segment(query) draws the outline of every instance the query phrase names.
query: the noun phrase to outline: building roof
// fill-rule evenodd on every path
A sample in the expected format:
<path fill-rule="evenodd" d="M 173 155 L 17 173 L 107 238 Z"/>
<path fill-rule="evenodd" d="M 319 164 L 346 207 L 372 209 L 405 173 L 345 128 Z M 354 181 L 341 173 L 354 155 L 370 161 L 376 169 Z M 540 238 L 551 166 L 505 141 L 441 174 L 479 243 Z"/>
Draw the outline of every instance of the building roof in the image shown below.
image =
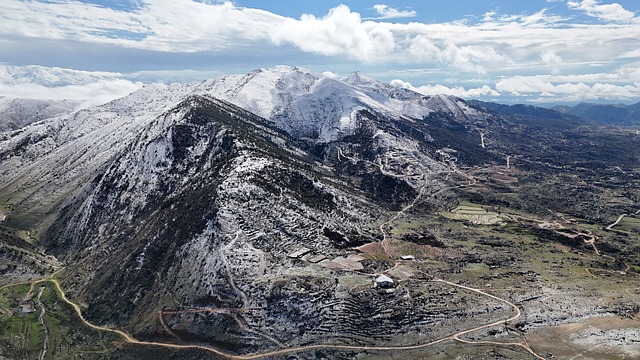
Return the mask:
<path fill-rule="evenodd" d="M 34 301 L 28 300 L 30 301 L 23 302 L 21 305 L 21 309 L 22 313 L 32 313 L 36 311 L 35 304 L 32 302 Z"/>
<path fill-rule="evenodd" d="M 393 284 L 393 280 L 389 277 L 383 274 L 379 276 L 375 279 L 376 283 L 389 283 Z"/>

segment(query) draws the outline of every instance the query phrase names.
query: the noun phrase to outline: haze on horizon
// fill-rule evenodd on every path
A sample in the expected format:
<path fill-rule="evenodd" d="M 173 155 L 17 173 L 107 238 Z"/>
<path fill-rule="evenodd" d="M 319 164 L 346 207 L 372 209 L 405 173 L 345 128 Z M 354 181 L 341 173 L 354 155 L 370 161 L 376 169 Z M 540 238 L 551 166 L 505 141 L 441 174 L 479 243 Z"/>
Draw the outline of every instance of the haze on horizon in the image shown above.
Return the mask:
<path fill-rule="evenodd" d="M 446 94 L 505 103 L 573 103 L 583 101 L 632 103 L 640 101 L 640 3 L 633 0 L 578 0 L 498 1 L 452 0 L 448 2 L 400 1 L 370 2 L 362 0 L 313 2 L 240 0 L 236 1 L 192 0 L 5 0 L 0 3 L 0 96 L 88 100 L 98 103 L 126 95 L 146 83 L 196 81 L 229 73 L 244 73 L 256 68 L 284 64 L 304 67 L 319 73 L 340 77 L 357 70 L 377 79 L 428 94 Z"/>

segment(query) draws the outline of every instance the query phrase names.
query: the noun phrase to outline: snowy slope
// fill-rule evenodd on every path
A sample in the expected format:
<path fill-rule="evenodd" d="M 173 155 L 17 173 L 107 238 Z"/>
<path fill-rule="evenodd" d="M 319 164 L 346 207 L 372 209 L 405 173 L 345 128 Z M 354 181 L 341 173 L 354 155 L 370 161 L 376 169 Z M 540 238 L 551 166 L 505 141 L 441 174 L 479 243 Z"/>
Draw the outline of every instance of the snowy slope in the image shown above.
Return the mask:
<path fill-rule="evenodd" d="M 158 120 L 159 116 L 180 102 L 192 89 L 192 85 L 162 85 L 158 84 L 146 87 L 128 96 L 100 106 L 88 108 L 35 123 L 15 131 L 0 134 L 0 168 L 3 170 L 0 175 L 0 192 L 14 203 L 19 204 L 25 212 L 48 213 L 58 206 L 64 199 L 81 190 L 110 159 L 138 137 L 143 128 Z"/>
<path fill-rule="evenodd" d="M 167 86 L 163 85 L 148 85 L 126 97 L 112 102 L 102 107 L 97 107 L 84 114 L 79 114 L 80 121 L 71 120 L 77 128 L 66 127 L 71 138 L 81 136 L 106 123 L 110 123 L 112 117 L 138 115 L 148 111 L 153 113 L 165 109 L 164 104 L 174 104 L 187 94 L 206 94 L 219 98 L 272 121 L 278 127 L 299 138 L 310 138 L 318 142 L 331 142 L 351 134 L 359 126 L 356 113 L 362 109 L 372 110 L 389 117 L 421 120 L 435 112 L 442 112 L 457 118 L 473 119 L 483 117 L 459 98 L 442 95 L 427 97 L 410 90 L 386 84 L 356 72 L 341 80 L 337 80 L 296 67 L 277 66 L 269 69 L 258 69 L 243 75 L 229 75 L 199 83 Z M 23 110 L 12 105 L 19 117 L 40 120 L 65 111 L 61 107 L 79 105 L 71 102 L 43 102 L 38 106 L 34 100 Z M 36 111 L 47 104 L 50 109 L 37 117 L 29 117 L 29 113 Z M 3 112 L 2 104 L 8 100 L 0 98 L 0 117 Z M 92 118 L 90 123 L 81 119 Z M 5 116 L 15 116 L 5 111 Z"/>
<path fill-rule="evenodd" d="M 285 66 L 280 66 L 269 69 L 259 69 L 245 75 L 231 75 L 203 82 L 193 92 L 206 93 L 234 104 L 267 119 L 271 120 L 282 129 L 297 137 L 315 137 L 327 141 L 334 140 L 342 127 L 353 125 L 352 114 L 355 110 L 363 108 L 359 103 L 356 95 L 346 93 L 344 89 L 337 89 L 344 84 L 298 68 Z"/>
<path fill-rule="evenodd" d="M 473 120 L 471 121 L 484 119 L 486 115 L 471 107 L 463 100 L 454 96 L 444 95 L 434 95 L 427 98 L 424 102 L 424 105 L 437 112 L 448 114 L 458 119 Z"/>
<path fill-rule="evenodd" d="M 350 133 L 350 129 L 357 127 L 354 114 L 358 110 L 366 108 L 366 103 L 379 108 L 381 104 L 369 98 L 357 88 L 346 83 L 328 78 L 322 75 L 313 74 L 307 70 L 286 66 L 278 66 L 270 69 L 259 69 L 245 75 L 230 75 L 201 83 L 195 91 L 206 93 L 225 100 L 272 121 L 282 129 L 297 137 L 313 138 L 323 142 L 333 141 Z"/>

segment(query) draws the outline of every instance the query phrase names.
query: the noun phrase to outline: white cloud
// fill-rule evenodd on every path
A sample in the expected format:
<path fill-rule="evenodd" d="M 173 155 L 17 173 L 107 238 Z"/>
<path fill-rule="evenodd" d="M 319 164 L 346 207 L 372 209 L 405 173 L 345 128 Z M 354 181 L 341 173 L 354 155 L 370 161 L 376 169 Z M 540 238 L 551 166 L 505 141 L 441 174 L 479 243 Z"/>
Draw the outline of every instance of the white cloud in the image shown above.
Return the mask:
<path fill-rule="evenodd" d="M 552 76 L 517 76 L 501 80 L 496 85 L 496 90 L 504 94 L 508 94 L 518 96 L 538 97 L 539 101 L 577 101 L 603 99 L 604 100 L 632 100 L 640 97 L 640 82 L 625 84 L 617 84 L 598 82 L 588 82 L 580 81 L 580 75 L 574 78 L 562 76 L 555 78 Z M 585 80 L 596 80 L 599 76 L 583 76 Z M 571 82 L 566 80 L 575 80 Z"/>
<path fill-rule="evenodd" d="M 81 85 L 93 83 L 102 80 L 112 80 L 121 79 L 123 74 L 115 72 L 96 72 L 68 69 L 56 67 L 30 66 L 13 66 L 0 64 L 0 83 L 16 85 L 30 83 L 32 83 L 48 87 L 53 87 L 71 85 Z"/>
<path fill-rule="evenodd" d="M 618 4 L 604 5 L 595 0 L 571 1 L 567 3 L 570 8 L 604 19 L 615 20 L 619 23 L 575 23 L 576 19 L 562 17 L 543 10 L 531 14 L 501 15 L 490 11 L 477 21 L 458 21 L 443 23 L 399 23 L 362 19 L 360 14 L 343 5 L 330 9 L 325 16 L 304 15 L 298 19 L 284 17 L 262 10 L 239 7 L 230 2 L 177 0 L 139 0 L 133 10 L 123 11 L 71 0 L 42 1 L 1 0 L 0 5 L 0 43 L 5 39 L 13 40 L 3 44 L 3 50 L 10 54 L 18 42 L 12 39 L 34 38 L 44 41 L 52 39 L 139 49 L 158 52 L 158 56 L 198 52 L 232 54 L 240 48 L 270 52 L 278 45 L 295 57 L 300 52 L 332 57 L 331 62 L 341 62 L 357 67 L 357 63 L 388 66 L 429 68 L 437 75 L 447 74 L 457 77 L 457 81 L 479 77 L 489 80 L 504 76 L 541 74 L 584 73 L 587 67 L 598 65 L 601 72 L 613 71 L 638 58 L 637 46 L 640 30 L 635 15 Z M 410 14 L 379 3 L 375 10 L 387 15 Z M 142 74 L 140 79 L 149 80 L 148 74 Z M 451 84 L 456 79 L 447 79 L 444 83 Z"/>
<path fill-rule="evenodd" d="M 568 1 L 567 4 L 570 9 L 579 10 L 584 11 L 587 15 L 604 20 L 615 21 L 620 21 L 624 22 L 634 20 L 635 16 L 635 13 L 625 9 L 620 4 L 616 3 L 600 5 L 598 0 L 583 0 L 581 1 Z"/>
<path fill-rule="evenodd" d="M 441 94 L 448 95 L 452 95 L 463 98 L 493 97 L 497 97 L 501 94 L 486 85 L 478 88 L 466 89 L 463 86 L 449 87 L 439 84 L 435 85 L 426 85 L 414 87 L 411 83 L 396 79 L 391 81 L 391 85 L 408 89 L 415 91 L 424 95 L 436 95 Z"/>
<path fill-rule="evenodd" d="M 483 16 L 483 21 L 488 22 L 494 21 L 494 17 L 496 14 L 496 12 L 494 11 L 489 11 L 491 12 L 486 12 Z"/>
<path fill-rule="evenodd" d="M 635 83 L 640 83 L 640 63 L 632 63 L 622 67 L 618 69 L 617 74 L 619 76 L 622 78 Z"/>
<path fill-rule="evenodd" d="M 4 65 L 0 65 L 0 95 L 15 98 L 26 98 L 60 100 L 66 99 L 83 101 L 87 106 L 103 104 L 114 99 L 122 97 L 140 88 L 143 83 L 126 79 L 124 74 L 111 72 L 93 72 L 59 68 L 53 67 L 49 68 L 38 66 L 25 66 L 21 67 Z"/>
<path fill-rule="evenodd" d="M 414 61 L 436 64 L 441 66 L 448 67 L 466 72 L 481 74 L 487 73 L 487 67 L 495 65 L 504 65 L 513 62 L 508 57 L 497 52 L 495 48 L 487 45 L 463 44 L 457 44 L 451 41 L 439 39 L 437 37 L 425 35 L 418 35 L 410 41 L 407 51 L 410 59 Z"/>
<path fill-rule="evenodd" d="M 621 58 L 640 58 L 640 49 L 635 49 L 618 56 Z"/>
<path fill-rule="evenodd" d="M 332 79 L 337 79 L 339 76 L 333 72 L 329 71 L 326 71 L 322 73 L 324 76 Z"/>
<path fill-rule="evenodd" d="M 270 35 L 273 42 L 278 45 L 289 43 L 294 45 L 303 51 L 330 56 L 345 55 L 357 60 L 367 63 L 372 63 L 389 55 L 396 46 L 393 33 L 390 29 L 372 22 L 363 23 L 359 14 L 351 11 L 346 5 L 341 5 L 332 9 L 324 18 L 318 18 L 312 15 L 303 15 L 300 20 L 289 19 L 272 31 Z"/>
<path fill-rule="evenodd" d="M 89 106 L 103 104 L 112 100 L 125 96 L 138 89 L 144 84 L 140 83 L 135 83 L 128 80 L 120 79 L 115 80 L 100 80 L 93 83 L 78 85 L 72 85 L 49 87 L 34 83 L 12 84 L 6 84 L 0 83 L 0 96 L 16 98 L 48 99 L 53 100 L 61 100 L 66 99 L 83 101 L 85 106 Z"/>
<path fill-rule="evenodd" d="M 208 71 L 194 70 L 190 70 L 163 70 L 139 71 L 128 74 L 122 74 L 123 77 L 129 80 L 147 83 L 173 83 L 196 82 L 217 77 L 223 74 L 222 72 L 214 70 Z"/>
<path fill-rule="evenodd" d="M 4 0 L 0 3 L 0 34 L 9 34 L 37 38 L 74 40 L 86 42 L 114 44 L 121 46 L 161 51 L 184 52 L 192 52 L 208 50 L 215 48 L 223 49 L 232 45 L 232 40 L 242 38 L 244 41 L 266 39 L 266 34 L 286 18 L 268 12 L 255 9 L 241 9 L 228 2 L 211 4 L 185 0 L 140 0 L 140 8 L 132 11 L 124 11 L 76 1 L 64 0 L 48 2 L 34 1 Z"/>
<path fill-rule="evenodd" d="M 552 74 L 560 74 L 560 66 L 564 63 L 562 57 L 551 51 L 545 51 L 541 54 L 540 58 L 541 56 L 542 61 L 548 65 L 551 70 Z"/>
<path fill-rule="evenodd" d="M 590 61 L 609 61 L 628 51 L 635 46 L 640 35 L 640 28 L 631 24 L 620 24 L 615 27 L 599 24 L 571 24 L 569 20 L 542 10 L 532 14 L 496 17 L 495 13 L 487 13 L 481 23 L 458 22 L 429 24 L 413 22 L 408 24 L 363 20 L 359 14 L 342 5 L 332 8 L 324 18 L 305 14 L 299 19 L 288 18 L 261 10 L 237 7 L 230 2 L 199 2 L 184 0 L 141 0 L 138 9 L 127 12 L 69 0 L 59 0 L 54 2 L 3 0 L 0 4 L 0 35 L 81 41 L 88 43 L 106 43 L 125 47 L 175 53 L 210 51 L 232 51 L 240 47 L 269 48 L 275 45 L 291 45 L 304 52 L 336 57 L 340 56 L 368 64 L 396 63 L 438 67 L 466 73 L 487 74 L 515 64 L 536 63 L 548 66 L 552 70 L 561 68 L 563 62 Z M 571 4 L 603 14 L 610 14 L 595 3 L 587 0 Z M 378 9 L 386 14 L 395 14 L 395 9 L 379 4 Z M 594 43 L 602 44 L 598 51 L 591 51 Z M 556 49 L 562 49 L 562 57 L 557 53 Z"/>
<path fill-rule="evenodd" d="M 417 16 L 417 12 L 412 10 L 399 10 L 388 6 L 383 4 L 377 4 L 372 7 L 380 16 L 375 19 L 386 19 L 405 18 L 409 18 Z"/>

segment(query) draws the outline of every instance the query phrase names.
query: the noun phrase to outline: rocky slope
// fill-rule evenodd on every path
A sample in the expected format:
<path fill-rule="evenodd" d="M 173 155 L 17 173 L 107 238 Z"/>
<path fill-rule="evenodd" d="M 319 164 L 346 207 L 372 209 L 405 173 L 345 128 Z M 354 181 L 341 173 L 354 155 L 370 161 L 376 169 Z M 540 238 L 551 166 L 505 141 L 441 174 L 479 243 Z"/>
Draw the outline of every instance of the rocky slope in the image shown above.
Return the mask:
<path fill-rule="evenodd" d="M 101 106 L 88 108 L 35 123 L 17 130 L 0 134 L 0 161 L 4 170 L 0 176 L 0 186 L 5 202 L 13 205 L 16 211 L 8 221 L 19 228 L 32 229 L 43 231 L 50 225 L 65 202 L 80 194 L 96 175 L 98 170 L 107 164 L 114 155 L 130 142 L 137 137 L 140 130 L 159 115 L 179 102 L 189 91 L 188 87 L 180 85 L 170 86 L 156 85 L 151 87 L 144 88 L 129 96 Z"/>
<path fill-rule="evenodd" d="M 79 292 L 75 295 L 91 303 L 86 313 L 96 321 L 138 324 L 138 331 L 149 331 L 149 321 L 161 307 L 177 309 L 199 303 L 250 306 L 245 294 L 255 291 L 256 281 L 289 269 L 291 264 L 286 255 L 304 246 L 329 256 L 343 253 L 322 231 L 326 228 L 343 234 L 354 233 L 361 242 L 375 237 L 374 222 L 385 212 L 364 196 L 332 178 L 327 170 L 314 164 L 313 158 L 289 137 L 263 120 L 232 105 L 210 97 L 193 96 L 186 99 L 159 119 L 142 130 L 139 137 L 118 155 L 94 181 L 86 196 L 66 208 L 71 218 L 61 220 L 50 246 L 70 264 L 76 264 L 71 271 L 79 277 L 67 279 Z M 111 294 L 121 294 L 115 302 Z"/>

